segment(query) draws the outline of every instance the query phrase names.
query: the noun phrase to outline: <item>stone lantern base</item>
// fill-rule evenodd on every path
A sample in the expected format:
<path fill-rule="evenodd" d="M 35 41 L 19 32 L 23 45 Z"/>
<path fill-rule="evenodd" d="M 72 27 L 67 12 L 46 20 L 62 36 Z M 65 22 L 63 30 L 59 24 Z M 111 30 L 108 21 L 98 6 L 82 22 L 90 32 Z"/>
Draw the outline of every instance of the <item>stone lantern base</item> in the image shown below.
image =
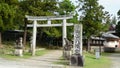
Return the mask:
<path fill-rule="evenodd" d="M 22 57 L 23 55 L 23 49 L 15 49 L 14 54 L 14 55 Z"/>

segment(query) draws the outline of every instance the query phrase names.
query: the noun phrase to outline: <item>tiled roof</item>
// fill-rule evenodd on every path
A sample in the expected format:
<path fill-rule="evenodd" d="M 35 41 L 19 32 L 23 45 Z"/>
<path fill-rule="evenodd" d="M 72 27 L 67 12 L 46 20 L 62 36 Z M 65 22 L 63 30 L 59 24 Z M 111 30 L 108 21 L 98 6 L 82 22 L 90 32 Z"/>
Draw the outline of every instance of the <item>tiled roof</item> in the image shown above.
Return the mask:
<path fill-rule="evenodd" d="M 102 37 L 109 38 L 119 39 L 119 37 L 115 35 L 109 33 L 106 33 L 102 34 Z"/>

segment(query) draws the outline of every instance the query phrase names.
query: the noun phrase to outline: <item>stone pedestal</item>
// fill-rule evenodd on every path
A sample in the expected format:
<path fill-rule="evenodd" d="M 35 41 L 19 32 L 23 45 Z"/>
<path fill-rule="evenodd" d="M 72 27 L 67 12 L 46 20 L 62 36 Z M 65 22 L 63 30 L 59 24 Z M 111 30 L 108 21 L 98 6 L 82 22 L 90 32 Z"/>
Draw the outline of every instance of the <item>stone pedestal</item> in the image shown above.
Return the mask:
<path fill-rule="evenodd" d="M 63 51 L 63 55 L 65 59 L 69 60 L 71 56 L 72 52 L 70 51 Z"/>
<path fill-rule="evenodd" d="M 83 67 L 84 65 L 83 56 L 82 56 L 79 54 L 73 54 L 70 59 L 70 65 L 75 66 L 79 66 Z"/>
<path fill-rule="evenodd" d="M 15 54 L 17 56 L 18 56 L 22 57 L 23 55 L 23 49 L 15 49 L 14 55 Z"/>

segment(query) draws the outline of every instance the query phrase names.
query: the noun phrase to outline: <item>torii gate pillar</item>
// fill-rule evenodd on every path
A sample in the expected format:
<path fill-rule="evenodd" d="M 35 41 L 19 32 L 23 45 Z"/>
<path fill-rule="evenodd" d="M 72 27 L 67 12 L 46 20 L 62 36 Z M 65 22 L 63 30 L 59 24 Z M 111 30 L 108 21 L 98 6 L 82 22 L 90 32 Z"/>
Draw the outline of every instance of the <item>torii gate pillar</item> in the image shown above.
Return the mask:
<path fill-rule="evenodd" d="M 32 48 L 32 56 L 36 55 L 35 54 L 36 42 L 37 29 L 37 22 L 38 21 L 34 20 L 33 25 L 33 34 L 32 37 L 33 35 L 32 39 L 33 37 L 32 45 L 33 43 Z"/>
<path fill-rule="evenodd" d="M 67 32 L 66 25 L 66 19 L 63 19 L 63 21 L 62 26 L 63 26 L 62 30 L 63 34 L 62 39 L 62 46 L 64 47 L 65 46 L 65 42 L 64 38 L 67 38 L 67 34 L 66 30 Z"/>

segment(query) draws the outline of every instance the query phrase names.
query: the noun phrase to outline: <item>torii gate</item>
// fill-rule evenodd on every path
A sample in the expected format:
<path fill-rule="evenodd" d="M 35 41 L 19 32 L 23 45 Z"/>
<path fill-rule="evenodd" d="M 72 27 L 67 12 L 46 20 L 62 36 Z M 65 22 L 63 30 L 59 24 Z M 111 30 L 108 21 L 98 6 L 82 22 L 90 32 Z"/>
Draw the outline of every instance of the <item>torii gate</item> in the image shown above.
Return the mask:
<path fill-rule="evenodd" d="M 70 19 L 74 17 L 70 15 L 66 16 L 68 15 L 58 16 L 28 16 L 26 15 L 27 20 L 29 20 L 33 21 L 33 24 L 28 24 L 27 27 L 33 27 L 33 34 L 32 47 L 32 55 L 34 56 L 35 55 L 36 41 L 37 27 L 47 27 L 54 26 L 59 27 L 57 26 L 62 26 L 62 30 L 63 34 L 62 39 L 62 46 L 66 45 L 65 44 L 65 42 L 64 38 L 67 38 L 67 34 L 66 30 L 67 32 L 66 26 L 72 26 L 75 24 L 71 23 L 67 23 L 67 19 Z M 62 20 L 64 21 L 60 24 L 53 24 L 52 25 L 51 20 Z M 37 24 L 37 21 L 45 21 L 43 20 L 47 20 L 47 24 Z"/>

